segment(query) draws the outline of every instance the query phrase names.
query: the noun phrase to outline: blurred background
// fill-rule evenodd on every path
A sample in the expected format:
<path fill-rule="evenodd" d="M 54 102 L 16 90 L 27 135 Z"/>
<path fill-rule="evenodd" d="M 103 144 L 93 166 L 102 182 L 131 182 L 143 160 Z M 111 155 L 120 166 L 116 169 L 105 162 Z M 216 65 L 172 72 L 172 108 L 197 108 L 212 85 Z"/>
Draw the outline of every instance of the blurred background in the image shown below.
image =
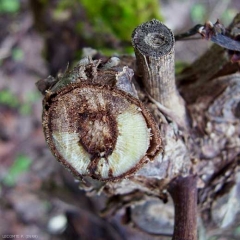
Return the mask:
<path fill-rule="evenodd" d="M 208 20 L 215 22 L 218 18 L 226 27 L 240 10 L 240 0 L 219 1 L 215 0 L 202 1 L 192 0 L 169 1 L 163 0 L 130 0 L 126 1 L 100 0 L 0 0 L 0 217 L 0 237 L 4 238 L 8 235 L 14 235 L 19 239 L 28 237 L 42 239 L 148 239 L 172 239 L 168 237 L 150 236 L 136 228 L 124 224 L 124 211 L 119 211 L 116 216 L 107 219 L 99 218 L 98 213 L 104 206 L 106 200 L 104 196 L 87 197 L 85 193 L 78 189 L 78 184 L 74 179 L 52 156 L 46 145 L 41 126 L 41 108 L 42 96 L 35 87 L 35 82 L 50 75 L 56 76 L 60 72 L 64 72 L 68 64 L 72 67 L 81 57 L 83 47 L 91 47 L 97 49 L 102 54 L 108 56 L 117 56 L 123 54 L 134 54 L 131 45 L 131 34 L 134 28 L 143 22 L 156 18 L 165 23 L 175 34 L 183 32 L 198 24 L 203 24 Z M 203 40 L 199 39 L 188 41 L 180 41 L 176 43 L 176 72 L 180 71 L 182 67 L 190 64 L 210 47 L 211 43 Z M 226 229 L 214 229 L 205 235 L 208 240 L 221 239 L 240 239 L 240 225 Z"/>

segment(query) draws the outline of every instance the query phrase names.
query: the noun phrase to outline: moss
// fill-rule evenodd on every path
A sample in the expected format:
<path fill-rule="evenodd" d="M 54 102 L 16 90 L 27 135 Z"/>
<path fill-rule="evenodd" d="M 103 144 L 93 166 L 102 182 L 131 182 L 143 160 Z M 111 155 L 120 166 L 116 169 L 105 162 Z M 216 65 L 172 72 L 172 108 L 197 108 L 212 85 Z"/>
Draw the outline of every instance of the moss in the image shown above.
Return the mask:
<path fill-rule="evenodd" d="M 119 39 L 125 41 L 130 41 L 132 32 L 134 28 L 143 22 L 156 18 L 162 20 L 160 13 L 160 7 L 157 0 L 141 0 L 143 1 L 135 0 L 128 0 L 130 1 L 120 0 L 117 1 L 113 0 L 103 0 L 99 1 L 91 0 L 78 0 L 83 6 L 89 18 L 94 26 L 95 30 L 102 32 L 111 33 L 115 35 Z"/>

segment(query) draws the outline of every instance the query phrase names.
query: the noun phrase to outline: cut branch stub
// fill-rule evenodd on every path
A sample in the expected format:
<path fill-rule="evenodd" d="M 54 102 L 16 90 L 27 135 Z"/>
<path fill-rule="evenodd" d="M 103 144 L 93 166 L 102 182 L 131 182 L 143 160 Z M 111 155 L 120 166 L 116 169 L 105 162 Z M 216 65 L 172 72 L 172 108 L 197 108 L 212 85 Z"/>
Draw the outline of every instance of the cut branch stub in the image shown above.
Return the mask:
<path fill-rule="evenodd" d="M 114 180 L 126 177 L 133 173 L 149 160 L 152 160 L 159 150 L 161 142 L 158 128 L 149 112 L 139 100 L 131 95 L 108 84 L 104 84 L 96 83 L 96 78 L 94 78 L 94 83 L 89 79 L 74 79 L 75 83 L 68 84 L 57 91 L 45 97 L 43 104 L 44 108 L 43 113 L 43 126 L 46 140 L 55 157 L 77 176 L 90 176 L 99 180 Z"/>
<path fill-rule="evenodd" d="M 170 29 L 157 20 L 153 20 L 137 27 L 134 31 L 132 35 L 132 40 L 136 55 L 137 59 L 137 69 L 139 74 L 142 75 L 144 85 L 147 91 L 154 99 L 158 101 L 162 104 L 167 107 L 169 100 L 169 95 L 172 95 L 176 90 L 175 84 L 174 57 L 174 37 Z"/>
<path fill-rule="evenodd" d="M 174 110 L 177 115 L 186 122 L 185 117 L 186 119 L 185 107 L 183 101 L 179 95 L 176 88 L 175 79 L 174 56 L 174 45 L 175 45 L 173 33 L 164 25 L 160 21 L 156 20 L 152 20 L 137 27 L 133 32 L 132 37 L 132 41 L 135 51 L 137 63 L 137 72 L 142 78 L 143 83 L 146 90 L 150 96 L 163 105 L 168 108 Z"/>
<path fill-rule="evenodd" d="M 159 21 L 157 20 L 153 20 L 151 21 L 143 24 L 137 27 L 134 31 L 132 35 L 133 44 L 142 55 L 158 58 L 170 53 L 174 53 L 174 37 L 170 29 L 169 29 Z"/>

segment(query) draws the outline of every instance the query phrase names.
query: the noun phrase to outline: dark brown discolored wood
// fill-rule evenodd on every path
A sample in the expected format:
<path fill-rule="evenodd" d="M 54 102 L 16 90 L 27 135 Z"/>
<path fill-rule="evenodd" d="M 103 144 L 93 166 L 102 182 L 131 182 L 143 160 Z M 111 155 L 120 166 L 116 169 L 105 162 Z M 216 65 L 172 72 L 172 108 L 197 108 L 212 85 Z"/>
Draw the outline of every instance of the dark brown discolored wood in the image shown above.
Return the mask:
<path fill-rule="evenodd" d="M 79 123 L 78 122 L 79 130 L 79 134 L 80 142 L 86 151 L 90 153 L 94 157 L 92 158 L 99 157 L 103 153 L 102 157 L 106 157 L 111 154 L 115 146 L 117 138 L 118 132 L 116 119 L 112 116 L 110 112 L 106 111 L 100 112 L 89 112 L 85 111 L 79 114 L 79 119 L 78 117 Z"/>
<path fill-rule="evenodd" d="M 107 164 L 108 158 L 114 151 L 118 137 L 118 133 L 117 116 L 128 109 L 132 104 L 136 105 L 136 109 L 140 111 L 146 121 L 148 127 L 151 131 L 152 135 L 150 140 L 150 144 L 145 156 L 139 160 L 138 164 L 127 172 L 116 178 L 113 174 L 115 170 L 110 167 L 108 171 L 108 178 L 104 178 L 104 180 L 112 180 L 124 177 L 134 172 L 138 169 L 145 163 L 147 159 L 152 159 L 159 152 L 161 144 L 161 140 L 158 128 L 150 114 L 140 101 L 128 94 L 120 90 L 107 86 L 95 85 L 91 85 L 82 83 L 71 84 L 59 91 L 44 99 L 43 126 L 47 142 L 51 150 L 57 159 L 73 172 L 77 176 L 91 176 L 102 181 L 102 177 L 96 171 L 99 164 L 103 167 L 104 163 L 98 162 L 104 158 Z M 58 152 L 54 138 L 56 134 L 73 134 L 78 133 L 78 144 L 82 146 L 90 156 L 90 162 L 86 168 L 89 173 L 81 175 L 68 161 L 68 159 L 64 159 L 62 153 Z"/>

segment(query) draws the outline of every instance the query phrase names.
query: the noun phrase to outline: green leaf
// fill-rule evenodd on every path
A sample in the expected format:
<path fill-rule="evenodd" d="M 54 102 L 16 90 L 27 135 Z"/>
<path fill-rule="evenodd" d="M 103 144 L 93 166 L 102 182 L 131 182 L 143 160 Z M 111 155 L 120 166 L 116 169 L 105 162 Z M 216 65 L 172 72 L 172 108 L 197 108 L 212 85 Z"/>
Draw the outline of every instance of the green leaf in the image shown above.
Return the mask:
<path fill-rule="evenodd" d="M 15 13 L 19 11 L 20 7 L 20 1 L 18 0 L 1 0 L 0 3 L 0 13 Z"/>
<path fill-rule="evenodd" d="M 23 155 L 18 155 L 11 167 L 9 168 L 8 172 L 4 178 L 3 179 L 3 183 L 8 186 L 10 186 L 10 187 L 15 185 L 20 175 L 25 172 L 28 171 L 32 161 L 27 156 Z"/>

